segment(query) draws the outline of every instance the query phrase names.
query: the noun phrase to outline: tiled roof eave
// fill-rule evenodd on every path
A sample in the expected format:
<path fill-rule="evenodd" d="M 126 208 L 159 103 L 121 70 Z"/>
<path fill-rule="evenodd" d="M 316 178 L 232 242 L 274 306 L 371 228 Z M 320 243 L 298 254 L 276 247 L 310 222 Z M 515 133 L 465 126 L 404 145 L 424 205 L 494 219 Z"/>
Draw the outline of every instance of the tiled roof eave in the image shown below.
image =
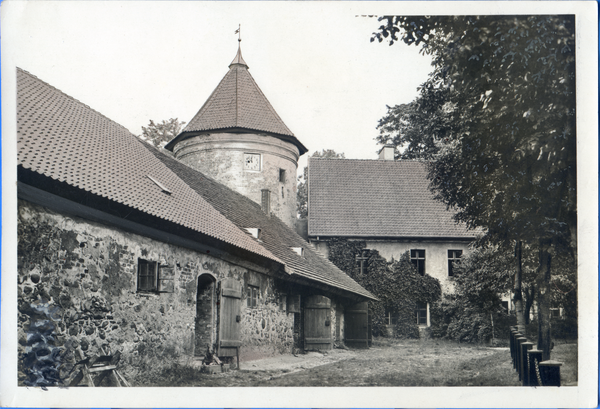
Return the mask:
<path fill-rule="evenodd" d="M 168 234 L 177 235 L 199 243 L 205 241 L 192 237 L 197 235 L 207 238 L 223 245 L 237 249 L 228 251 L 234 254 L 239 251 L 252 253 L 254 257 L 258 257 L 275 262 L 284 267 L 285 263 L 266 250 L 265 254 L 261 254 L 205 232 L 193 228 L 150 212 L 145 209 L 141 209 L 111 198 L 105 195 L 99 195 L 87 189 L 67 184 L 66 182 L 51 176 L 46 176 L 19 163 L 18 167 L 24 169 L 34 175 L 34 179 L 18 176 L 19 182 L 48 193 L 55 195 L 54 191 L 59 190 L 63 193 L 61 199 L 75 203 L 80 206 L 86 207 L 106 214 L 119 219 L 125 219 L 140 224 L 141 222 L 136 215 L 156 220 L 156 222 L 142 224 L 150 226 L 154 229 L 162 231 Z M 64 184 L 63 188 L 59 189 L 52 188 Z M 122 218 L 122 214 L 127 214 L 126 218 Z M 191 234 L 184 234 L 187 230 Z M 227 251 L 223 247 L 220 251 Z M 55 186 L 52 182 L 60 184 Z"/>
<path fill-rule="evenodd" d="M 196 136 L 208 133 L 222 133 L 226 132 L 243 134 L 244 133 L 263 133 L 293 144 L 297 147 L 301 155 L 308 152 L 308 149 L 292 134 L 281 134 L 262 129 L 256 129 L 240 127 L 226 127 L 224 128 L 212 128 L 188 130 L 182 132 L 165 146 L 165 149 L 172 151 L 177 143 Z"/>

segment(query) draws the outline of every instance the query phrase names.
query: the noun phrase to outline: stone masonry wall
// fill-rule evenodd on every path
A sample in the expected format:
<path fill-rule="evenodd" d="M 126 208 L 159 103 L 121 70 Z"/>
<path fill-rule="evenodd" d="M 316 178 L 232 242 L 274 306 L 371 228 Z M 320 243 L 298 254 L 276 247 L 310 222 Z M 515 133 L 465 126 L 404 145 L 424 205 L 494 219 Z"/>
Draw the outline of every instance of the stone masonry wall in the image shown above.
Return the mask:
<path fill-rule="evenodd" d="M 299 156 L 298 148 L 292 144 L 271 136 L 258 134 L 250 134 L 214 133 L 197 136 L 178 143 L 174 149 L 175 157 L 183 163 L 213 178 L 257 203 L 261 204 L 261 189 L 267 189 L 271 190 L 271 211 L 290 227 L 294 228 L 297 217 L 296 200 L 296 181 L 297 163 Z M 244 155 L 247 153 L 261 154 L 261 169 L 257 171 L 244 170 Z M 280 168 L 286 172 L 284 183 L 280 181 Z"/>
<path fill-rule="evenodd" d="M 275 285 L 270 278 L 207 255 L 74 217 L 67 217 L 42 207 L 20 200 L 18 222 L 18 322 L 19 384 L 41 384 L 40 379 L 64 379 L 79 358 L 76 354 L 77 349 L 85 355 L 99 353 L 100 346 L 121 352 L 121 372 L 130 380 L 140 379 L 149 372 L 170 364 L 176 359 L 193 356 L 196 309 L 197 277 L 208 272 L 219 280 L 233 278 L 242 281 L 261 281 L 260 307 L 251 311 L 245 310 L 245 299 L 241 305 L 245 311 L 242 329 L 243 355 L 268 354 L 291 349 L 293 315 L 279 309 Z M 138 258 L 154 261 L 169 267 L 174 284 L 173 293 L 137 293 L 137 272 Z"/>
<path fill-rule="evenodd" d="M 282 298 L 283 292 L 278 289 L 275 281 L 261 274 L 250 271 L 244 275 L 244 288 L 242 300 L 242 331 L 241 335 L 242 345 L 240 349 L 241 360 L 252 360 L 283 353 L 290 353 L 294 345 L 293 330 L 294 321 L 293 313 L 286 313 L 286 305 Z M 260 288 L 256 307 L 248 306 L 248 296 L 247 289 L 249 285 Z"/>

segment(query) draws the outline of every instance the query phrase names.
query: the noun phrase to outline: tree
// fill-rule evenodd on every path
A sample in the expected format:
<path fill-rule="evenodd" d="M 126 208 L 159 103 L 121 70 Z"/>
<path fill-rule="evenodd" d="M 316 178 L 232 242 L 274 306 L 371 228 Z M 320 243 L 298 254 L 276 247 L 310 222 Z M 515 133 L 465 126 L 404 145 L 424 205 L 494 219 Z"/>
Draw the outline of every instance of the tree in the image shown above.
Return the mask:
<path fill-rule="evenodd" d="M 155 123 L 152 119 L 147 127 L 142 127 L 142 134 L 141 138 L 151 142 L 155 146 L 161 148 L 165 146 L 170 141 L 179 135 L 185 122 L 181 122 L 176 118 L 171 118 L 167 121 L 164 120 L 160 123 Z"/>
<path fill-rule="evenodd" d="M 300 218 L 308 218 L 308 167 L 304 167 L 303 173 L 304 174 L 298 177 L 297 194 L 297 210 Z M 318 158 L 341 159 L 345 159 L 345 153 L 338 153 L 331 149 L 324 149 L 320 152 L 316 151 L 309 157 Z"/>
<path fill-rule="evenodd" d="M 440 127 L 430 127 L 432 134 L 427 136 L 426 152 L 431 158 L 429 169 L 430 186 L 437 198 L 456 211 L 456 219 L 471 228 L 483 228 L 490 242 L 514 243 L 520 241 L 537 247 L 539 252 L 536 284 L 539 316 L 538 347 L 546 360 L 550 355 L 550 286 L 552 274 L 552 254 L 568 251 L 575 255 L 576 240 L 575 20 L 573 16 L 457 16 L 411 17 L 389 16 L 379 18 L 383 23 L 372 39 L 382 41 L 386 38 L 392 44 L 400 39 L 407 44 L 422 45 L 421 52 L 433 56 L 433 72 L 422 87 L 414 107 L 419 116 L 406 110 L 399 111 L 411 118 L 426 118 L 427 112 L 443 113 L 431 121 Z M 422 120 L 415 122 L 415 128 L 423 127 Z M 398 141 L 405 143 L 400 135 Z"/>

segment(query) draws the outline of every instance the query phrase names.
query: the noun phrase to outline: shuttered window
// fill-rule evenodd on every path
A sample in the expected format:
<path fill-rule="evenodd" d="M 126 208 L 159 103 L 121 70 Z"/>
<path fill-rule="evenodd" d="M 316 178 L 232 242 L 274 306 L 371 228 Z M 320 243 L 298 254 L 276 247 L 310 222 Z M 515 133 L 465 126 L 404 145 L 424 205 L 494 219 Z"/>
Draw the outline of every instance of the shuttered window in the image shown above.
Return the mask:
<path fill-rule="evenodd" d="M 155 261 L 151 261 L 139 258 L 138 261 L 138 282 L 137 291 L 158 291 L 158 263 Z"/>

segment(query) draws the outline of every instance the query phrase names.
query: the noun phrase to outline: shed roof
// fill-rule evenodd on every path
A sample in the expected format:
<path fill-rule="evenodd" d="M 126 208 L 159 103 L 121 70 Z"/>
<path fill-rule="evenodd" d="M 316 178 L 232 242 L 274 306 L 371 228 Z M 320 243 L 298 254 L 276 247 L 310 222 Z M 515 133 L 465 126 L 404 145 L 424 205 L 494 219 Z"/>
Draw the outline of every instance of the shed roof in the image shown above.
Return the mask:
<path fill-rule="evenodd" d="M 399 161 L 309 158 L 308 174 L 309 186 L 308 236 L 339 237 L 399 238 L 423 238 L 470 239 L 475 238 L 475 233 L 453 220 L 453 213 L 441 202 L 434 200 L 433 195 L 428 186 L 426 163 L 418 161 L 404 160 Z"/>
<path fill-rule="evenodd" d="M 202 132 L 213 131 L 252 132 L 264 132 L 269 133 L 276 137 L 290 142 L 297 146 L 301 155 L 307 151 L 303 144 L 298 140 L 278 115 L 249 72 L 248 67 L 241 55 L 241 49 L 238 49 L 236 56 L 230 65 L 229 70 L 201 108 L 180 134 L 166 145 L 167 149 L 172 150 L 177 142 Z"/>

